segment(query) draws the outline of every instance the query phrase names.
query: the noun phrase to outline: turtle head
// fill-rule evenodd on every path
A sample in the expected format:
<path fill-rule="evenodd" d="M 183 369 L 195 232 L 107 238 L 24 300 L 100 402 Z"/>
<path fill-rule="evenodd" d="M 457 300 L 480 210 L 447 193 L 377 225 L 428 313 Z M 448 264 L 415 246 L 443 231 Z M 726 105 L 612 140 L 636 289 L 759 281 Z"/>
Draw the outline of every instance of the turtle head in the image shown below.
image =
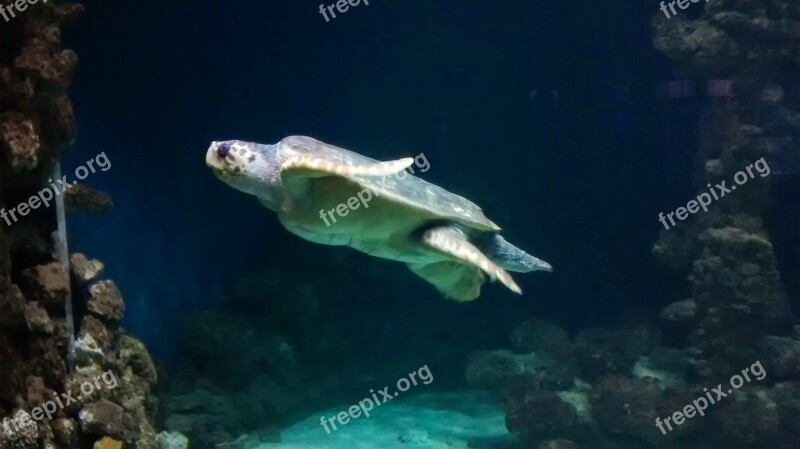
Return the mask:
<path fill-rule="evenodd" d="M 276 209 L 280 205 L 282 185 L 280 174 L 280 163 L 277 150 L 277 145 L 264 145 L 256 143 L 233 140 L 212 142 L 206 154 L 206 163 L 218 178 L 235 189 L 257 197 L 270 208 Z"/>

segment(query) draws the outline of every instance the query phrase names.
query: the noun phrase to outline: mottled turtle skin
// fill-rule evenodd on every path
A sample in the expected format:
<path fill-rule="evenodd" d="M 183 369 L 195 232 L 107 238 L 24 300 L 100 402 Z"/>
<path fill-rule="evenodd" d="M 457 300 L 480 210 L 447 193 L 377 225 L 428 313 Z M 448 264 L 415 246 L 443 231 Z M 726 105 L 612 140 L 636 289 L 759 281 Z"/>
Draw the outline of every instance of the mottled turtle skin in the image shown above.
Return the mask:
<path fill-rule="evenodd" d="M 307 240 L 322 244 L 347 246 L 371 255 L 406 263 L 412 271 L 432 284 L 447 297 L 459 301 L 468 301 L 477 298 L 486 275 L 501 282 L 517 293 L 522 292 L 505 270 L 524 272 L 538 270 L 551 270 L 550 265 L 509 244 L 497 234 L 501 230 L 472 202 L 404 171 L 413 162 L 412 158 L 383 162 L 304 136 L 290 136 L 273 145 L 233 140 L 212 143 L 206 154 L 206 162 L 221 180 L 240 191 L 256 196 L 264 206 L 276 212 L 281 223 L 287 230 Z M 336 216 L 335 223 L 322 218 L 326 213 L 359 196 L 370 196 L 368 203 L 361 201 L 362 207 L 347 211 L 347 216 Z"/>

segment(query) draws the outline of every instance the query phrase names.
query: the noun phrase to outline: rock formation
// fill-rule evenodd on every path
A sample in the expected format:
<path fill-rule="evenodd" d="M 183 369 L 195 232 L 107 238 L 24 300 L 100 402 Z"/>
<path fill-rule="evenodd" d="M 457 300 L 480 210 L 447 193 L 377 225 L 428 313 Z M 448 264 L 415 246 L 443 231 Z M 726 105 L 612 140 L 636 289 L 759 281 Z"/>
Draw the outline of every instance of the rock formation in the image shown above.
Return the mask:
<path fill-rule="evenodd" d="M 61 48 L 61 26 L 77 18 L 84 9 L 77 3 L 40 3 L 29 7 L 0 28 L 0 199 L 4 213 L 16 207 L 17 217 L 0 223 L 0 447 L 26 448 L 119 447 L 123 442 L 129 447 L 150 448 L 157 444 L 153 426 L 157 405 L 152 389 L 157 380 L 155 367 L 144 345 L 120 328 L 125 308 L 122 296 L 112 280 L 99 278 L 103 264 L 74 253 L 69 268 L 57 259 L 56 209 L 53 204 L 33 206 L 31 198 L 44 187 L 59 153 L 74 141 L 75 129 L 71 103 L 66 94 L 78 57 L 73 51 Z M 101 194 L 85 194 L 92 189 L 76 187 L 76 193 L 67 195 L 76 210 L 101 211 L 110 200 Z M 75 307 L 74 317 L 66 312 L 68 298 Z M 73 346 L 69 332 L 76 326 L 78 335 Z M 74 370 L 69 367 L 68 354 L 74 354 Z M 26 212 L 20 205 L 26 202 L 32 205 Z"/>

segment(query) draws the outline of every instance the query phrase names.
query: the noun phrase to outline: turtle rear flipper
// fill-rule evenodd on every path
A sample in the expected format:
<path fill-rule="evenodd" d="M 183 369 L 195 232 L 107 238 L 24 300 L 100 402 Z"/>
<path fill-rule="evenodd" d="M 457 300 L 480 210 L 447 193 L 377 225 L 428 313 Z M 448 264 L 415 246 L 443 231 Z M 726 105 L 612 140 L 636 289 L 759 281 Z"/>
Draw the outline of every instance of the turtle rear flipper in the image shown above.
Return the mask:
<path fill-rule="evenodd" d="M 478 248 L 490 258 L 503 268 L 509 271 L 525 273 L 535 271 L 553 271 L 552 266 L 548 263 L 531 255 L 511 244 L 498 234 L 487 233 L 472 240 Z"/>
<path fill-rule="evenodd" d="M 407 264 L 412 272 L 436 287 L 439 292 L 447 298 L 460 302 L 466 302 L 478 299 L 485 276 L 478 268 L 455 261 L 442 261 L 431 263 Z"/>
<path fill-rule="evenodd" d="M 521 289 L 507 272 L 479 250 L 476 246 L 469 242 L 464 232 L 455 225 L 441 225 L 423 231 L 421 237 L 422 244 L 430 248 L 438 251 L 460 262 L 476 267 L 485 273 L 493 280 L 498 280 L 515 293 L 522 294 Z"/>

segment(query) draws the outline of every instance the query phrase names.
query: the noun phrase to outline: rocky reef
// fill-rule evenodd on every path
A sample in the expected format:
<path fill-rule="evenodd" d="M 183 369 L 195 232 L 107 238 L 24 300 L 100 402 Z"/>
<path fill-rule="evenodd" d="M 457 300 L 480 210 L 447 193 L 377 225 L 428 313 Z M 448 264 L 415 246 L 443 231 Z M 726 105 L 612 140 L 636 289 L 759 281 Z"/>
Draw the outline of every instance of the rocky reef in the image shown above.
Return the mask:
<path fill-rule="evenodd" d="M 599 328 L 583 330 L 570 342 L 565 332 L 553 324 L 537 319 L 531 319 L 519 325 L 513 332 L 511 349 L 477 352 L 467 361 L 466 378 L 472 388 L 496 391 L 506 411 L 506 427 L 531 448 L 586 448 L 628 449 L 648 447 L 674 447 L 695 448 L 736 446 L 750 448 L 772 447 L 798 442 L 797 386 L 797 353 L 800 341 L 775 337 L 770 338 L 761 352 L 748 354 L 752 360 L 713 382 L 701 374 L 693 348 L 676 349 L 662 346 L 657 338 L 643 338 L 641 329 L 622 330 Z M 721 383 L 724 397 L 706 406 L 702 416 L 689 413 L 677 425 L 673 422 L 662 431 L 655 419 L 664 420 L 694 404 L 702 404 Z M 749 381 L 728 380 L 749 368 Z"/>
<path fill-rule="evenodd" d="M 653 22 L 656 47 L 673 61 L 679 74 L 712 82 L 723 79 L 732 87 L 725 95 L 713 97 L 709 116 L 703 125 L 697 158 L 696 185 L 699 192 L 726 180 L 731 186 L 735 174 L 762 158 L 770 172 L 750 180 L 711 204 L 707 213 L 698 214 L 696 221 L 680 223 L 681 229 L 663 230 L 653 253 L 666 265 L 687 272 L 692 296 L 665 307 L 662 318 L 681 325 L 698 363 L 705 364 L 704 375 L 709 378 L 728 373 L 751 357 L 750 353 L 768 333 L 789 335 L 791 320 L 787 297 L 776 262 L 775 250 L 764 225 L 765 212 L 769 206 L 770 178 L 782 173 L 784 161 L 800 157 L 800 99 L 797 95 L 800 67 L 800 9 L 797 2 L 768 3 L 710 0 L 705 5 L 705 15 L 693 20 L 680 16 L 667 19 L 658 15 Z"/>
<path fill-rule="evenodd" d="M 669 347 L 659 339 L 645 338 L 634 330 L 591 329 L 580 332 L 571 342 L 551 324 L 534 319 L 519 326 L 512 335 L 512 349 L 474 354 L 467 366 L 467 380 L 475 387 L 501 392 L 507 412 L 507 427 L 533 448 L 554 447 L 632 448 L 651 447 L 739 447 L 744 448 L 795 447 L 800 441 L 797 399 L 800 394 L 800 342 L 771 240 L 763 222 L 770 203 L 770 173 L 761 173 L 717 199 L 703 212 L 671 229 L 662 230 L 652 252 L 666 266 L 686 274 L 691 297 L 678 298 L 660 311 L 661 322 L 648 323 L 649 335 L 668 335 Z M 732 184 L 736 173 L 761 160 L 774 176 L 784 170 L 785 162 L 800 157 L 800 79 L 800 3 L 707 0 L 704 13 L 697 18 L 656 16 L 653 20 L 655 46 L 674 62 L 676 76 L 706 80 L 711 106 L 701 130 L 695 182 L 698 193 L 725 181 Z M 687 414 L 668 432 L 659 430 L 655 418 L 665 419 L 710 395 L 719 384 L 722 396 L 700 416 Z M 764 376 L 742 380 L 748 367 Z"/>
<path fill-rule="evenodd" d="M 710 381 L 727 377 L 739 367 L 758 359 L 764 361 L 770 382 L 797 381 L 800 377 L 800 365 L 797 360 L 798 341 L 791 338 L 792 313 L 777 264 L 773 245 L 764 225 L 772 178 L 762 174 L 710 206 L 708 213 L 701 215 L 676 236 L 667 236 L 671 231 L 663 231 L 653 251 L 665 264 L 687 271 L 692 296 L 666 307 L 662 313 L 665 322 L 680 323 L 693 368 L 699 379 Z M 732 179 L 735 173 L 760 159 L 768 163 L 773 177 L 784 173 L 786 163 L 800 157 L 800 98 L 797 94 L 800 65 L 800 4 L 796 1 L 767 3 L 709 0 L 705 6 L 705 14 L 694 20 L 679 16 L 669 21 L 659 17 L 653 21 L 656 47 L 673 61 L 679 74 L 708 80 L 727 79 L 732 89 L 723 98 L 714 98 L 699 144 L 696 178 L 698 188 Z M 797 443 L 800 437 L 793 429 L 795 417 L 774 411 L 773 404 L 761 404 L 753 397 L 727 410 L 743 422 L 731 439 L 749 444 L 757 444 L 782 433 L 782 441 Z M 681 258 L 671 257 L 676 248 L 683 248 Z M 776 388 L 785 391 L 796 387 L 777 384 Z"/>
<path fill-rule="evenodd" d="M 102 278 L 103 264 L 77 253 L 65 260 L 63 250 L 67 246 L 59 227 L 55 204 L 33 207 L 23 215 L 21 206 L 45 186 L 61 150 L 69 146 L 76 136 L 71 103 L 66 93 L 78 58 L 74 52 L 61 47 L 61 27 L 77 18 L 84 9 L 79 3 L 47 3 L 32 6 L 0 28 L 0 197 L 4 214 L 17 206 L 19 214 L 12 220 L 5 218 L 0 228 L 0 448 L 86 448 L 153 447 L 158 445 L 154 425 L 158 405 L 152 390 L 157 380 L 156 369 L 144 345 L 121 328 L 126 303 L 112 280 Z M 66 192 L 68 210 L 104 211 L 111 199 L 83 185 Z"/>

